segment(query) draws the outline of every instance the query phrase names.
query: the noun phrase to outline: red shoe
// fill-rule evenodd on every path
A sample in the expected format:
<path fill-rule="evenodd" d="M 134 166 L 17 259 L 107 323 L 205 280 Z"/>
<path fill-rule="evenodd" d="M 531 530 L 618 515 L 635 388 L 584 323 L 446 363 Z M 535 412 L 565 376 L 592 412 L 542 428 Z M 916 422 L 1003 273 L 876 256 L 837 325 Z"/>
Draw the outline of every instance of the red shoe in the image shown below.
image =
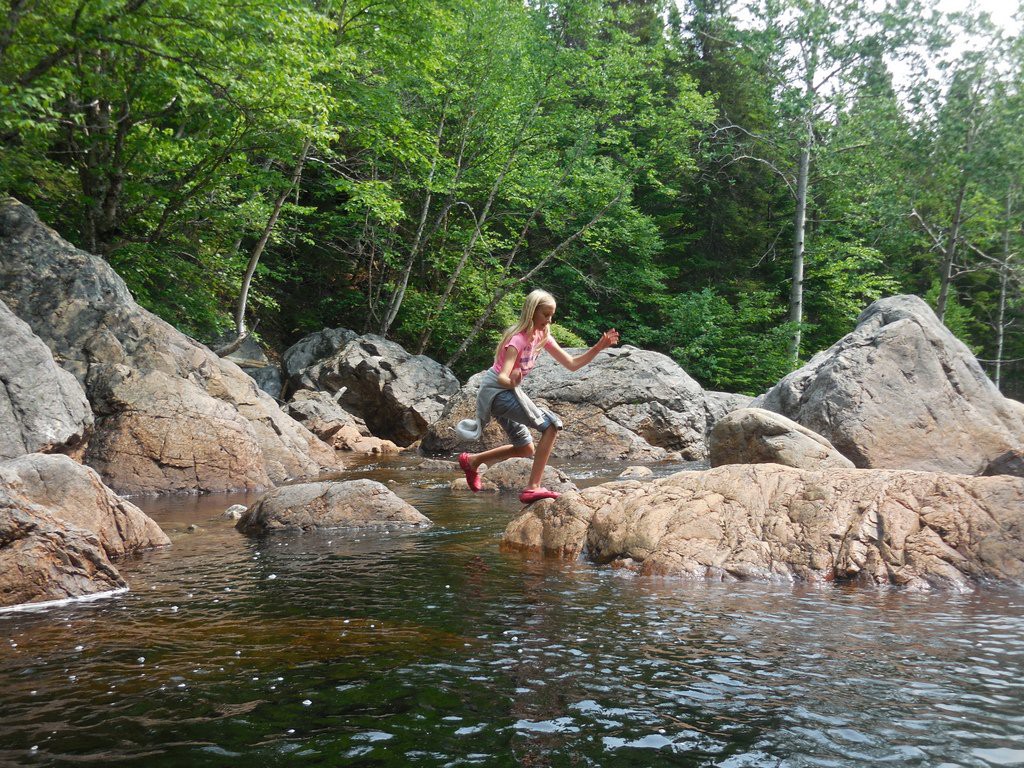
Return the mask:
<path fill-rule="evenodd" d="M 481 491 L 482 486 L 482 481 L 478 472 L 472 466 L 469 453 L 464 452 L 459 455 L 458 460 L 459 465 L 465 473 L 467 484 L 473 493 Z"/>
<path fill-rule="evenodd" d="M 530 504 L 536 501 L 544 499 L 555 499 L 559 498 L 561 494 L 542 487 L 540 488 L 523 490 L 519 496 L 520 502 L 524 504 Z"/>

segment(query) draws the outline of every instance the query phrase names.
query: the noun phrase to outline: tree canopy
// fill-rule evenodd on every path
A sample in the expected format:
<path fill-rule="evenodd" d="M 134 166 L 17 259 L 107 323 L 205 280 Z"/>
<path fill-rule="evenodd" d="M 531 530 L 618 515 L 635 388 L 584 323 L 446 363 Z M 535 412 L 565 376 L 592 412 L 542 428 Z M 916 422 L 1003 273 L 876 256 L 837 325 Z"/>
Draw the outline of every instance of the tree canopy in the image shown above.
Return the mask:
<path fill-rule="evenodd" d="M 758 393 L 811 354 L 849 332 L 867 302 L 898 291 L 921 294 L 983 361 L 1008 395 L 1024 391 L 1021 279 L 1024 43 L 977 11 L 945 14 L 923 1 L 777 0 L 213 0 L 6 0 L 0 16 L 0 189 L 28 203 L 74 244 L 108 258 L 143 305 L 205 341 L 253 327 L 279 349 L 309 331 L 341 326 L 383 334 L 469 374 L 483 365 L 526 291 L 541 285 L 559 297 L 556 333 L 567 343 L 584 344 L 612 325 L 628 343 L 669 353 L 707 388 Z"/>

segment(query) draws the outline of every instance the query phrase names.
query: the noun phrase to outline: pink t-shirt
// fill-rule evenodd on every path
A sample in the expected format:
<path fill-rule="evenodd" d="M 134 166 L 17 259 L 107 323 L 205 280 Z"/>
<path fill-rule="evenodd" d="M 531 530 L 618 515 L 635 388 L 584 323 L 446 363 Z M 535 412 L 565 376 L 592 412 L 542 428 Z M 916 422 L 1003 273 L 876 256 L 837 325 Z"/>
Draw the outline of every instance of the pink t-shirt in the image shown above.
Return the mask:
<path fill-rule="evenodd" d="M 533 333 L 524 331 L 511 337 L 496 356 L 493 370 L 497 373 L 501 373 L 505 351 L 509 346 L 516 348 L 519 354 L 518 361 L 512 370 L 521 369 L 523 378 L 535 367 L 540 350 L 534 347 Z M 557 343 L 549 333 L 543 348 L 549 351 L 558 347 Z"/>

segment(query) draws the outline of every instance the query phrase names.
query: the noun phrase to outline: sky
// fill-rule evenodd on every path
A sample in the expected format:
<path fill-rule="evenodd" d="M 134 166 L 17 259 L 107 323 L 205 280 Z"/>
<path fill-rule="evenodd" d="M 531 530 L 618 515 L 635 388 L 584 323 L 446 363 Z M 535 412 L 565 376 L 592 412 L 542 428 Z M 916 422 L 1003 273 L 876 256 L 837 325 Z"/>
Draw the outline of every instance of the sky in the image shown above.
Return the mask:
<path fill-rule="evenodd" d="M 979 9 L 989 12 L 994 20 L 1010 32 L 1020 32 L 1020 23 L 1013 19 L 1015 8 L 1015 0 L 975 0 Z M 941 0 L 938 5 L 940 9 L 946 12 L 952 12 L 966 9 L 968 5 L 967 0 Z"/>

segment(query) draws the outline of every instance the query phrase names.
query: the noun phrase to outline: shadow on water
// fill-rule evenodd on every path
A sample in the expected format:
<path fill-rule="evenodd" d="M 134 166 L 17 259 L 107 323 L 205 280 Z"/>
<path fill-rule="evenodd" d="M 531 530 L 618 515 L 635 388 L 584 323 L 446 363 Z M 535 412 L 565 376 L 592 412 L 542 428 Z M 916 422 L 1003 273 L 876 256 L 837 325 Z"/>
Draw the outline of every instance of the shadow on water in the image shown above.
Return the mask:
<path fill-rule="evenodd" d="M 247 538 L 218 516 L 227 506 L 253 498 L 226 496 L 138 500 L 171 536 L 174 546 L 119 564 L 133 589 L 113 598 L 38 611 L 0 614 L 0 765 L 118 764 L 152 766 L 277 765 L 700 766 L 1023 765 L 1024 751 L 1024 595 L 996 588 L 973 595 L 916 595 L 893 591 L 647 579 L 585 564 L 541 560 L 497 551 L 502 529 L 521 509 L 513 498 L 452 493 L 444 470 L 424 472 L 400 458 L 353 468 L 350 475 L 379 478 L 436 522 L 434 529 L 409 533 L 328 532 Z M 573 469 L 578 484 L 601 482 L 622 468 Z"/>

